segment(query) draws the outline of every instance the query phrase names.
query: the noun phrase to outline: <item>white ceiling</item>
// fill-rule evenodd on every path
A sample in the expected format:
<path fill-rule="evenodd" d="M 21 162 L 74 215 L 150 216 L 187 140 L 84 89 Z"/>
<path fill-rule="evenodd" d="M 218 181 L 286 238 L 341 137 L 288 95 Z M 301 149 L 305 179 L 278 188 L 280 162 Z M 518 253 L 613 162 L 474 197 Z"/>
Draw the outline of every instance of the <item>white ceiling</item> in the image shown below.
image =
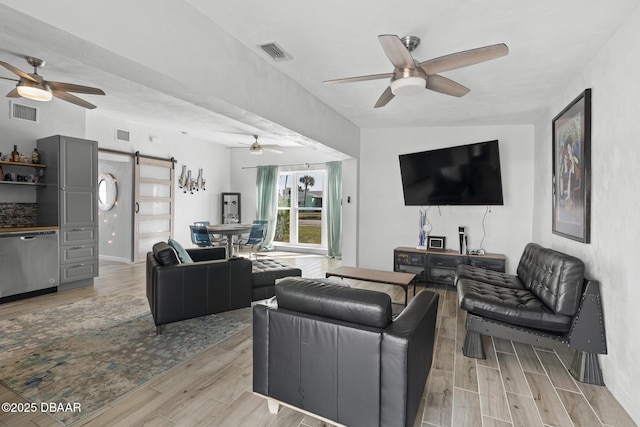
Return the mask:
<path fill-rule="evenodd" d="M 557 89 L 573 79 L 639 4 L 640 0 L 620 0 L 606 2 L 599 0 L 541 0 L 534 2 L 515 2 L 511 0 L 407 0 L 400 2 L 361 0 L 329 0 L 321 1 L 279 0 L 275 2 L 256 0 L 230 1 L 184 0 L 216 24 L 333 109 L 361 128 L 515 124 L 533 124 L 546 108 Z M 89 80 L 101 81 L 100 85 L 109 95 L 105 97 L 84 96 L 101 110 L 155 126 L 188 132 L 192 135 L 231 146 L 252 142 L 251 134 L 260 133 L 265 144 L 296 145 L 301 141 L 267 133 L 251 124 L 229 119 L 212 111 L 90 67 L 80 58 L 67 58 L 19 34 L 18 28 L 36 24 L 28 22 L 8 22 L 0 13 L 0 59 L 30 73 L 29 67 L 21 57 L 25 55 L 40 56 L 50 63 L 39 73 L 49 79 L 97 86 Z M 412 54 L 420 61 L 460 51 L 497 43 L 506 43 L 511 51 L 506 57 L 441 74 L 470 88 L 471 92 L 464 97 L 457 98 L 430 91 L 409 97 L 396 97 L 384 108 L 374 109 L 373 105 L 389 83 L 383 80 L 335 85 L 322 85 L 323 80 L 371 74 L 392 72 L 392 67 L 377 40 L 378 34 L 416 35 L 423 41 Z M 294 57 L 291 61 L 274 63 L 256 45 L 275 41 Z M 0 80 L 0 92 L 12 90 L 12 82 Z M 165 56 L 181 46 L 162 46 Z M 139 18 L 140 31 L 152 23 Z M 0 76 L 9 77 L 11 73 L 1 68 Z"/>
<path fill-rule="evenodd" d="M 399 127 L 489 124 L 521 124 L 534 122 L 558 88 L 570 81 L 612 35 L 639 2 L 635 0 L 602 1 L 598 0 L 541 0 L 535 1 L 491 0 L 479 1 L 457 0 L 407 0 L 402 2 L 358 0 L 301 1 L 297 0 L 224 2 L 211 2 L 207 0 L 186 0 L 217 24 L 256 52 L 260 52 L 255 45 L 276 40 L 295 60 L 273 64 L 334 109 L 361 127 Z M 335 85 L 322 85 L 323 80 L 370 74 L 387 73 L 393 70 L 377 39 L 378 34 L 416 35 L 422 39 L 421 45 L 412 53 L 420 61 L 464 50 L 499 43 L 506 43 L 510 50 L 509 56 L 442 74 L 472 89 L 465 97 L 457 98 L 430 91 L 415 96 L 393 99 L 385 108 L 373 109 L 375 102 L 388 85 L 388 81 L 382 80 Z"/>

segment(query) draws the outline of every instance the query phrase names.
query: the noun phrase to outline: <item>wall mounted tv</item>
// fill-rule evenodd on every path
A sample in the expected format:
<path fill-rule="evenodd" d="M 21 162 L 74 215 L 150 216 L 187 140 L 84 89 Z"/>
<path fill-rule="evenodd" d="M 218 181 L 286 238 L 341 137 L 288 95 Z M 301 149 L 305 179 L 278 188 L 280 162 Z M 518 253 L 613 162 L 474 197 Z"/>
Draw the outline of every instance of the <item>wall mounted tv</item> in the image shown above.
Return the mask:
<path fill-rule="evenodd" d="M 498 140 L 484 142 L 400 155 L 399 158 L 405 204 L 407 206 L 481 205 L 503 205 L 503 198 Z"/>

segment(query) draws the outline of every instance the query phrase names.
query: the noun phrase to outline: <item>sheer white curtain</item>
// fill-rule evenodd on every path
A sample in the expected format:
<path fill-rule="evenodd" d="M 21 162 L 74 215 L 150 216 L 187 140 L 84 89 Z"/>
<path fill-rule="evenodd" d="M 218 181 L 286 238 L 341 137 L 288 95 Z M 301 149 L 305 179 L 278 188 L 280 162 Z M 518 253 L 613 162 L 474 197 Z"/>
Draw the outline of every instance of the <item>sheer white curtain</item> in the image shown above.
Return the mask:
<path fill-rule="evenodd" d="M 262 250 L 273 250 L 273 242 L 275 234 L 276 217 L 277 209 L 277 192 L 278 166 L 260 166 L 257 168 L 256 189 L 256 219 L 268 221 L 265 239 L 262 245 Z"/>
<path fill-rule="evenodd" d="M 337 259 L 341 259 L 342 240 L 341 218 L 342 208 L 342 162 L 336 161 L 326 163 L 327 171 L 327 186 L 326 190 L 327 200 L 326 206 L 327 220 L 327 255 Z"/>

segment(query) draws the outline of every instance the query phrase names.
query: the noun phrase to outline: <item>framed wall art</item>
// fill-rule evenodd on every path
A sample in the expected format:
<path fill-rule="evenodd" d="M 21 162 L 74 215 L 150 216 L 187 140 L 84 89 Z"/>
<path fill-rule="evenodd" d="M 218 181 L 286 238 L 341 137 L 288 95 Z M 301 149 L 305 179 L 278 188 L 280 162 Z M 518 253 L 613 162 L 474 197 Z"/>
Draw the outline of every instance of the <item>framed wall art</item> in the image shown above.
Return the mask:
<path fill-rule="evenodd" d="M 553 148 L 553 203 L 552 231 L 554 234 L 585 243 L 590 243 L 591 154 L 591 89 L 587 89 L 552 120 Z"/>

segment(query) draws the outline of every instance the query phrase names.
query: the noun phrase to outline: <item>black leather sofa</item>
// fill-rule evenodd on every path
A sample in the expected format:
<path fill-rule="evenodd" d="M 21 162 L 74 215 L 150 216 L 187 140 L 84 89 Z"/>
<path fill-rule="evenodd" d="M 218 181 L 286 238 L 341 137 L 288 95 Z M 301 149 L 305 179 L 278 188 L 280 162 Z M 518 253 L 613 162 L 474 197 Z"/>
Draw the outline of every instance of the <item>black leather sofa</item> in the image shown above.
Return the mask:
<path fill-rule="evenodd" d="M 455 282 L 457 289 L 459 307 L 467 311 L 466 334 L 463 350 L 465 357 L 486 358 L 481 335 L 493 336 L 526 343 L 556 348 L 568 346 L 577 352 L 570 371 L 579 381 L 604 385 L 596 354 L 606 354 L 606 342 L 598 282 L 584 279 L 585 265 L 577 258 L 530 242 L 525 248 L 517 268 L 517 276 L 464 265 L 457 266 Z"/>
<path fill-rule="evenodd" d="M 252 265 L 250 260 L 242 258 L 225 259 L 225 247 L 186 249 L 194 263 L 180 263 L 171 247 L 165 241 L 154 244 L 151 252 L 147 252 L 146 265 L 146 292 L 152 314 L 158 333 L 161 333 L 161 326 L 169 323 L 250 306 L 251 302 L 252 272 Z"/>
<path fill-rule="evenodd" d="M 351 426 L 413 426 L 433 357 L 437 309 L 439 296 L 434 292 L 422 291 L 416 295 L 398 317 L 392 320 L 391 298 L 385 293 L 330 284 L 309 279 L 287 278 L 278 282 L 275 287 L 277 308 L 259 304 L 253 306 L 253 391 L 269 399 L 269 410 L 276 413 L 279 403 L 303 410 L 329 421 Z"/>

